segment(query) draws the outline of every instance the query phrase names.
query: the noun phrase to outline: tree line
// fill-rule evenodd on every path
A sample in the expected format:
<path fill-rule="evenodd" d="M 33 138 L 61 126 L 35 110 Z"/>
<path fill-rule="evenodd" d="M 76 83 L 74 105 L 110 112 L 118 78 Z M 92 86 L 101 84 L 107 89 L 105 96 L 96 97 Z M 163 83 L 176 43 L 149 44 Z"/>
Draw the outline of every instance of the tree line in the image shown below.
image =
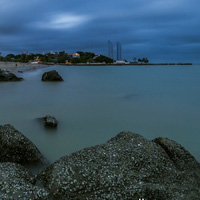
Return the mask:
<path fill-rule="evenodd" d="M 5 56 L 1 56 L 1 52 L 0 55 L 0 61 L 19 62 L 26 63 L 31 62 L 38 61 L 42 63 L 67 63 L 65 62 L 72 63 L 103 63 L 101 62 L 109 63 L 113 63 L 113 59 L 110 58 L 105 56 L 101 55 L 96 56 L 94 53 L 90 52 L 85 52 L 79 51 L 75 52 L 80 56 L 74 57 L 73 54 L 69 54 L 64 51 L 60 51 L 62 52 L 49 53 L 51 52 L 44 54 L 36 53 L 35 55 L 34 53 L 26 54 L 24 53 L 16 55 L 12 54 L 9 54 Z"/>

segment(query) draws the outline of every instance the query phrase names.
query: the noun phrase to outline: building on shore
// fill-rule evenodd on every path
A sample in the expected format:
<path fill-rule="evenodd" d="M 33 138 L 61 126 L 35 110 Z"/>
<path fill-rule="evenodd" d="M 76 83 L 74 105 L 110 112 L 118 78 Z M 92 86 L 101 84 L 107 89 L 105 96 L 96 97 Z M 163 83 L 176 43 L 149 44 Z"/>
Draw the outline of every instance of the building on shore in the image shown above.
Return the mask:
<path fill-rule="evenodd" d="M 115 64 L 122 65 L 126 64 L 130 64 L 131 63 L 124 60 L 115 60 L 117 61 L 113 63 Z"/>
<path fill-rule="evenodd" d="M 102 55 L 96 55 L 93 57 L 93 61 L 94 60 Z"/>
<path fill-rule="evenodd" d="M 80 54 L 79 53 L 75 53 L 71 55 L 73 56 L 71 57 L 76 58 L 80 58 Z"/>

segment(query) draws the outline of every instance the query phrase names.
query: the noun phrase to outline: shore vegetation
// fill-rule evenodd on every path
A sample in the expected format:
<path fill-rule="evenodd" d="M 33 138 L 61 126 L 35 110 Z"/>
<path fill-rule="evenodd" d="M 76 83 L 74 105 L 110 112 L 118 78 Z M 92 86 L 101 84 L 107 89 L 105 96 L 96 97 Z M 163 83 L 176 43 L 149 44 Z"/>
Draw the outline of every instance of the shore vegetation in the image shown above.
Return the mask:
<path fill-rule="evenodd" d="M 110 58 L 102 55 L 95 55 L 95 53 L 91 52 L 87 52 L 77 51 L 76 53 L 70 54 L 66 53 L 65 51 L 61 51 L 61 52 L 38 53 L 28 53 L 24 52 L 21 54 L 13 55 L 15 54 L 9 54 L 5 56 L 2 56 L 0 52 L 0 61 L 9 62 L 16 62 L 27 63 L 31 62 L 44 63 L 68 63 L 66 64 L 75 63 L 113 63 L 113 59 Z"/>

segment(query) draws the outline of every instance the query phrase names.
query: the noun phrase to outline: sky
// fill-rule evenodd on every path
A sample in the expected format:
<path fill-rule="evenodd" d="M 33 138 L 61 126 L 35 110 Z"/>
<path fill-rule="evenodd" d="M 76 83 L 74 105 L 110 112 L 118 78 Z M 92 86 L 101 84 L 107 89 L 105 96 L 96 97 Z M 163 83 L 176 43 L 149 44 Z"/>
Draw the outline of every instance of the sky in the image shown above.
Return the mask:
<path fill-rule="evenodd" d="M 139 58 L 147 57 L 150 62 L 187 62 L 200 63 L 200 14 L 199 10 L 200 4 L 200 0 L 103 0 L 99 1 L 95 0 L 88 0 L 86 1 L 80 0 L 0 0 L 0 52 L 4 55 L 10 53 L 19 54 L 26 49 L 29 53 L 59 51 L 65 50 L 68 53 L 73 53 L 77 51 L 89 51 L 98 54 L 108 55 L 108 40 L 113 41 L 114 51 L 114 58 L 116 58 L 116 42 L 119 41 L 122 46 L 122 59 L 133 60 L 134 57 Z"/>

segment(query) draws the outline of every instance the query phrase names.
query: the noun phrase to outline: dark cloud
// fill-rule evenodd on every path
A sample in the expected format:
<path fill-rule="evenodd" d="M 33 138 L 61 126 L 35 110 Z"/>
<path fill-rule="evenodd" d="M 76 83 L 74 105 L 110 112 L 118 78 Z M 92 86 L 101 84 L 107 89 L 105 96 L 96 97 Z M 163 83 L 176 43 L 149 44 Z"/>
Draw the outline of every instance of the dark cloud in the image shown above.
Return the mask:
<path fill-rule="evenodd" d="M 31 1 L 21 0 L 16 1 L 9 0 L 0 2 L 0 51 L 4 54 L 9 52 L 16 53 L 21 53 L 25 48 L 30 52 L 41 52 L 65 50 L 70 53 L 79 50 L 88 51 L 92 51 L 106 55 L 107 53 L 107 41 L 111 39 L 116 47 L 116 41 L 121 41 L 123 52 L 123 58 L 130 59 L 134 57 L 148 57 L 150 61 L 157 62 L 178 61 L 199 62 L 200 36 L 199 20 L 200 16 L 198 9 L 200 2 L 196 0 L 150 0 L 109 0 L 95 1 L 89 0 L 85 1 L 79 0 L 67 0 L 69 1 L 59 0 L 55 1 L 51 0 L 29 0 Z"/>

